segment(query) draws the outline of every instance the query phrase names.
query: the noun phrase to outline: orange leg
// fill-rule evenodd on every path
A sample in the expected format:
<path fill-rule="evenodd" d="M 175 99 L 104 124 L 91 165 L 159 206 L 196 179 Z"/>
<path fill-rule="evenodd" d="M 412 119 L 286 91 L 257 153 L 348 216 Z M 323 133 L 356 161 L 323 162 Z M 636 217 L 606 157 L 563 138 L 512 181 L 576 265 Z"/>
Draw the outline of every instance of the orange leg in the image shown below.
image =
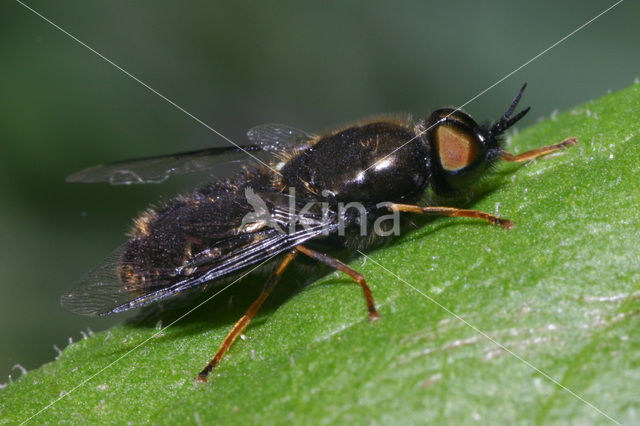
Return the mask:
<path fill-rule="evenodd" d="M 233 327 L 224 340 L 213 358 L 198 375 L 195 379 L 199 382 L 206 382 L 209 374 L 220 361 L 236 339 L 248 325 L 255 315 L 265 300 L 278 282 L 280 277 L 288 265 L 296 256 L 298 252 L 292 252 L 287 254 L 278 267 L 271 275 L 263 288 L 261 293 L 257 300 L 254 302 L 243 316 Z"/>
<path fill-rule="evenodd" d="M 339 260 L 331 257 L 324 254 L 300 245 L 296 246 L 297 251 L 311 258 L 319 261 L 325 264 L 345 273 L 355 280 L 359 284 L 360 284 L 363 290 L 369 314 L 369 320 L 373 321 L 380 318 L 380 316 L 376 309 L 372 294 L 367 284 L 363 275 L 348 266 Z"/>
<path fill-rule="evenodd" d="M 435 214 L 453 217 L 461 217 L 476 218 L 484 220 L 494 225 L 501 226 L 506 229 L 510 229 L 515 225 L 512 221 L 500 218 L 484 212 L 473 210 L 462 209 L 451 207 L 429 206 L 422 206 L 402 204 L 396 204 L 394 203 L 389 206 L 389 210 L 421 214 Z"/>
<path fill-rule="evenodd" d="M 399 204 L 394 203 L 388 208 L 391 210 L 421 214 L 436 214 L 454 217 L 461 217 L 476 218 L 484 220 L 494 225 L 501 226 L 506 229 L 510 229 L 515 225 L 512 221 L 500 218 L 484 212 L 473 210 L 462 209 L 451 207 L 429 206 L 424 207 L 415 205 Z M 499 154 L 503 160 L 511 162 L 522 162 L 531 160 L 557 151 L 573 145 L 577 144 L 577 138 L 568 138 L 559 143 L 539 148 L 516 155 L 503 151 Z"/>
<path fill-rule="evenodd" d="M 511 162 L 522 162 L 532 160 L 537 158 L 557 151 L 573 145 L 577 145 L 577 138 L 568 138 L 557 144 L 547 146 L 532 150 L 516 155 L 507 152 L 503 150 L 500 155 L 503 160 Z"/>

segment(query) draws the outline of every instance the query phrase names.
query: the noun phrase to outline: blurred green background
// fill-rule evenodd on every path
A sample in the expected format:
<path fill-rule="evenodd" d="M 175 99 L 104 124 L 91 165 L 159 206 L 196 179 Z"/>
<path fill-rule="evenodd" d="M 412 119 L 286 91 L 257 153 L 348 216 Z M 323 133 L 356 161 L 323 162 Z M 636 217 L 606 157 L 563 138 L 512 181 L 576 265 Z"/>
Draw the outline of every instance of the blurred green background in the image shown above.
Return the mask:
<path fill-rule="evenodd" d="M 463 1 L 437 2 L 279 2 L 71 1 L 61 2 L 29 1 L 28 5 L 234 141 L 244 144 L 246 130 L 257 123 L 283 122 L 312 132 L 380 112 L 407 111 L 420 118 L 436 107 L 462 104 L 615 2 L 575 0 L 563 2 Z M 123 317 L 92 319 L 69 314 L 59 306 L 59 295 L 123 241 L 132 217 L 149 203 L 164 199 L 184 189 L 184 180 L 158 185 L 126 187 L 64 184 L 65 175 L 100 162 L 224 145 L 220 138 L 16 2 L 9 0 L 0 4 L 0 273 L 0 384 L 20 375 L 14 364 L 31 369 L 55 358 L 54 344 L 63 349 L 70 337 L 77 341 L 85 328 L 104 329 Z M 640 75 L 640 3 L 626 1 L 464 108 L 480 121 L 497 119 L 525 80 L 530 84 L 522 104 L 532 106 L 532 112 L 518 125 L 522 128 L 562 110 L 632 84 Z"/>

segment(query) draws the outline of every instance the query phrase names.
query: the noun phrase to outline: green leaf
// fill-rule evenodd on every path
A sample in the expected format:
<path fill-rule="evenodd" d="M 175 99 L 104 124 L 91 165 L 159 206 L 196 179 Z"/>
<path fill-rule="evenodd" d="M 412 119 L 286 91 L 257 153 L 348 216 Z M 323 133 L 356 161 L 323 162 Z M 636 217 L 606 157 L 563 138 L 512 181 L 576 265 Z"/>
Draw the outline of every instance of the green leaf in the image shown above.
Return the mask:
<path fill-rule="evenodd" d="M 526 165 L 503 164 L 477 189 L 472 208 L 502 215 L 517 222 L 511 232 L 471 219 L 438 218 L 399 238 L 391 245 L 350 263 L 368 278 L 383 319 L 369 323 L 360 288 L 343 275 L 330 274 L 296 293 L 293 276 L 283 280 L 270 302 L 232 348 L 206 385 L 194 383 L 194 376 L 212 356 L 229 329 L 260 290 L 260 278 L 233 287 L 156 337 L 155 320 L 162 317 L 166 324 L 180 312 L 148 313 L 144 320 L 119 326 L 68 346 L 57 360 L 32 371 L 0 392 L 0 418 L 8 424 L 25 420 L 58 398 L 64 396 L 33 419 L 39 423 L 139 422 L 160 423 L 401 423 L 531 422 L 606 423 L 607 416 L 624 423 L 639 423 L 640 353 L 639 213 L 640 197 L 640 84 L 551 118 L 513 137 L 508 149 L 518 152 L 577 136 L 580 145 Z"/>

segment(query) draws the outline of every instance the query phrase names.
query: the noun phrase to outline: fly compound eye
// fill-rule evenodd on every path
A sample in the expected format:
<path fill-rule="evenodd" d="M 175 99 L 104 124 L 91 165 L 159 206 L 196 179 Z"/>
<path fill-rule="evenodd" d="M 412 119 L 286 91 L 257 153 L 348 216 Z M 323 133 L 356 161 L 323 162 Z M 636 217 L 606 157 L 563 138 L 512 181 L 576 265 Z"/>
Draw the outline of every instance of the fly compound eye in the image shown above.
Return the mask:
<path fill-rule="evenodd" d="M 486 168 L 487 160 L 487 155 L 484 136 L 479 130 L 480 128 L 470 116 L 458 110 L 442 109 L 432 113 L 426 123 L 431 129 L 428 137 L 432 150 L 432 158 L 436 165 L 434 172 L 434 178 L 440 182 L 443 187 L 456 190 L 465 188 L 477 181 Z"/>
<path fill-rule="evenodd" d="M 481 151 L 481 144 L 475 135 L 452 124 L 440 124 L 435 130 L 434 134 L 436 151 L 441 165 L 444 171 L 450 173 L 456 173 L 474 164 L 478 158 Z"/>

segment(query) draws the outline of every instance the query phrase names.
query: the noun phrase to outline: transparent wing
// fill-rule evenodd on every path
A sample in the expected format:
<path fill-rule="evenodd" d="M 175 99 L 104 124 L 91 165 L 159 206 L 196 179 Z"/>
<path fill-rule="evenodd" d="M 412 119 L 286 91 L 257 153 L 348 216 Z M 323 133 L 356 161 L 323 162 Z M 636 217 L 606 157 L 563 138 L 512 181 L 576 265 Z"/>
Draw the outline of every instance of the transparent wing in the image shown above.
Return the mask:
<path fill-rule="evenodd" d="M 93 166 L 75 173 L 66 178 L 66 182 L 83 183 L 109 183 L 113 185 L 123 184 L 127 185 L 132 184 L 161 183 L 174 174 L 184 174 L 209 169 L 221 163 L 244 160 L 250 158 L 247 153 L 262 151 L 300 150 L 309 146 L 311 141 L 315 136 L 304 131 L 280 124 L 265 124 L 250 129 L 247 135 L 254 144 L 240 147 L 219 147 L 174 154 L 154 156 Z"/>
<path fill-rule="evenodd" d="M 247 132 L 247 137 L 255 144 L 261 147 L 264 151 L 301 150 L 307 148 L 316 136 L 299 129 L 281 124 L 272 123 L 255 126 Z"/>
<path fill-rule="evenodd" d="M 121 264 L 120 260 L 126 247 L 125 243 L 113 252 L 99 265 L 84 275 L 78 285 L 65 293 L 61 298 L 61 305 L 68 310 L 75 313 L 92 316 L 104 314 L 114 307 L 122 305 L 145 296 L 128 288 L 121 282 L 118 271 Z M 175 283 L 176 270 L 168 270 L 145 289 L 148 295 L 155 294 L 155 298 L 161 298 L 165 291 L 169 291 L 172 279 Z"/>
<path fill-rule="evenodd" d="M 255 145 L 239 147 L 219 147 L 166 155 L 162 155 L 98 165 L 82 170 L 67 177 L 66 182 L 93 183 L 106 182 L 114 185 L 125 184 L 161 183 L 172 175 L 189 173 L 209 169 L 220 163 L 244 160 L 248 158 L 247 152 L 261 151 L 262 147 Z"/>
<path fill-rule="evenodd" d="M 104 262 L 86 274 L 78 285 L 63 295 L 60 301 L 63 307 L 74 313 L 93 316 L 121 312 L 143 306 L 180 292 L 229 275 L 233 273 L 269 260 L 275 256 L 321 234 L 337 229 L 338 225 L 335 216 L 321 218 L 307 214 L 300 223 L 305 223 L 292 232 L 288 231 L 289 222 L 293 215 L 285 209 L 275 207 L 272 219 L 283 226 L 219 240 L 215 244 L 226 247 L 224 253 L 214 258 L 208 255 L 207 250 L 193 255 L 191 260 L 179 268 L 172 268 L 165 271 L 154 271 L 154 279 L 146 282 L 143 289 L 129 290 L 120 279 L 118 271 L 121 266 L 121 257 L 126 244 L 119 248 L 106 258 Z"/>

